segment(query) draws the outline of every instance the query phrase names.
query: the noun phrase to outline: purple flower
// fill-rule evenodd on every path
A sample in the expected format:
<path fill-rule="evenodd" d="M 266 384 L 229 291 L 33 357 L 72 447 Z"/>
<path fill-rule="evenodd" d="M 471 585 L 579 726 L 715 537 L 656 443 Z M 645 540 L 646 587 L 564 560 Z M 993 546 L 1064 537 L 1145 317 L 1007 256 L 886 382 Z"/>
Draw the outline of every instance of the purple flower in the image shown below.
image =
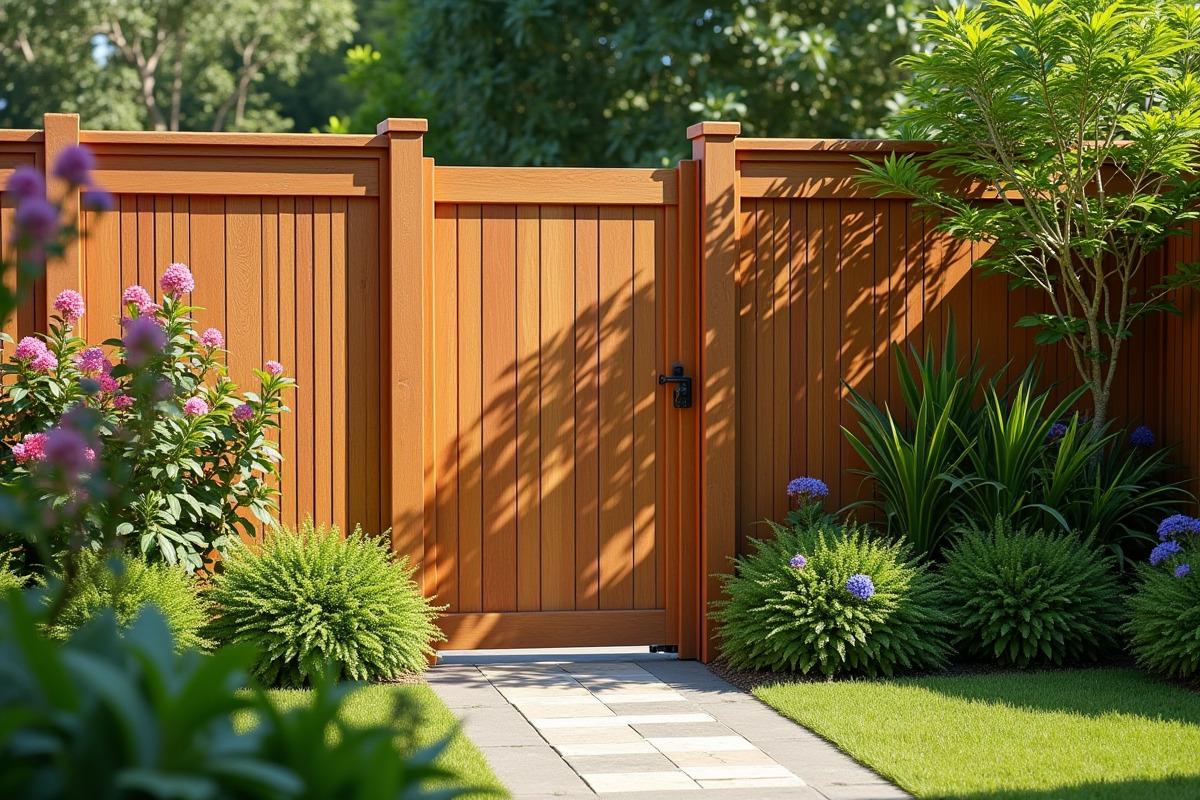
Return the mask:
<path fill-rule="evenodd" d="M 32 199 L 45 197 L 45 184 L 41 175 L 34 167 L 22 165 L 16 168 L 10 176 L 6 185 L 6 190 L 13 195 L 17 201 L 24 201 Z"/>
<path fill-rule="evenodd" d="M 45 459 L 59 468 L 68 475 L 76 476 L 95 460 L 95 454 L 82 433 L 74 429 L 61 427 L 49 430 L 45 443 Z"/>
<path fill-rule="evenodd" d="M 112 402 L 115 409 L 124 409 L 134 405 L 135 399 L 128 395 L 119 395 L 114 397 Z"/>
<path fill-rule="evenodd" d="M 83 316 L 85 312 L 85 303 L 79 292 L 67 288 L 58 294 L 54 302 L 54 307 L 62 316 L 67 323 L 73 323 Z"/>
<path fill-rule="evenodd" d="M 46 245 L 52 240 L 58 229 L 59 215 L 58 209 L 43 198 L 36 197 L 25 200 L 18 206 L 15 217 L 18 235 L 26 235 L 37 245 Z"/>
<path fill-rule="evenodd" d="M 102 374 L 99 379 L 99 388 L 101 392 L 108 394 L 112 394 L 118 391 L 119 385 L 116 380 L 107 374 Z"/>
<path fill-rule="evenodd" d="M 1149 558 L 1149 563 L 1153 566 L 1157 566 L 1172 556 L 1184 551 L 1182 545 L 1175 541 L 1168 540 L 1156 546 L 1152 551 Z"/>
<path fill-rule="evenodd" d="M 76 363 L 81 372 L 86 373 L 98 373 L 102 371 L 106 362 L 102 348 L 94 347 L 86 350 L 76 356 Z"/>
<path fill-rule="evenodd" d="M 283 373 L 283 365 L 276 361 L 268 361 L 265 365 L 265 371 L 272 376 L 277 376 Z"/>
<path fill-rule="evenodd" d="M 232 415 L 233 419 L 239 421 L 249 421 L 253 416 L 253 408 L 247 404 L 240 404 L 233 410 Z"/>
<path fill-rule="evenodd" d="M 184 294 L 193 291 L 195 284 L 193 276 L 188 267 L 181 263 L 171 263 L 160 278 L 160 286 L 165 294 L 177 299 Z"/>
<path fill-rule="evenodd" d="M 1186 576 L 1190 573 L 1190 564 L 1181 564 L 1175 568 L 1174 572 L 1175 578 L 1182 578 Z"/>
<path fill-rule="evenodd" d="M 223 336 L 220 330 L 213 328 L 207 328 L 199 337 L 201 344 L 207 348 L 214 349 L 222 347 L 224 343 Z"/>
<path fill-rule="evenodd" d="M 209 407 L 206 401 L 199 397 L 190 397 L 183 405 L 183 410 L 186 415 L 191 416 L 199 416 L 205 414 L 209 411 Z"/>
<path fill-rule="evenodd" d="M 1152 447 L 1156 442 L 1156 438 L 1152 430 L 1147 426 L 1138 426 L 1131 434 L 1129 438 L 1130 444 L 1136 447 Z"/>
<path fill-rule="evenodd" d="M 95 167 L 95 159 L 89 149 L 80 145 L 73 145 L 62 151 L 57 160 L 53 170 L 53 175 L 76 186 L 82 186 L 90 183 L 90 173 Z"/>
<path fill-rule="evenodd" d="M 856 574 L 848 578 L 845 585 L 846 591 L 855 597 L 862 600 L 866 600 L 872 597 L 875 592 L 875 588 L 870 577 L 864 574 Z"/>
<path fill-rule="evenodd" d="M 1167 541 L 1183 535 L 1194 534 L 1200 534 L 1200 519 L 1193 518 L 1182 514 L 1175 514 L 1166 518 L 1159 524 L 1157 532 L 1161 541 Z"/>
<path fill-rule="evenodd" d="M 796 553 L 789 562 L 790 567 L 797 570 L 802 570 L 806 566 L 807 560 L 802 554 Z"/>
<path fill-rule="evenodd" d="M 36 356 L 29 364 L 29 369 L 35 372 L 41 372 L 46 373 L 54 371 L 58 366 L 58 362 L 56 356 L 47 350 Z"/>
<path fill-rule="evenodd" d="M 149 317 L 138 317 L 130 320 L 126 326 L 124 341 L 127 362 L 135 366 L 143 363 L 148 358 L 162 351 L 167 343 L 166 333 L 154 319 Z"/>
<path fill-rule="evenodd" d="M 1067 426 L 1063 423 L 1059 422 L 1052 425 L 1049 430 L 1046 437 L 1046 441 L 1055 441 L 1062 438 L 1067 433 Z"/>
<path fill-rule="evenodd" d="M 825 498 L 829 493 L 827 485 L 821 480 L 810 477 L 800 477 L 790 481 L 787 486 L 787 494 L 801 502 Z"/>
<path fill-rule="evenodd" d="M 106 190 L 97 188 L 91 188 L 82 195 L 82 204 L 84 209 L 99 212 L 106 212 L 110 211 L 114 208 L 115 202 L 112 194 Z"/>
<path fill-rule="evenodd" d="M 47 347 L 43 340 L 32 336 L 26 336 L 20 340 L 15 349 L 14 355 L 17 360 L 31 360 L 47 352 Z"/>

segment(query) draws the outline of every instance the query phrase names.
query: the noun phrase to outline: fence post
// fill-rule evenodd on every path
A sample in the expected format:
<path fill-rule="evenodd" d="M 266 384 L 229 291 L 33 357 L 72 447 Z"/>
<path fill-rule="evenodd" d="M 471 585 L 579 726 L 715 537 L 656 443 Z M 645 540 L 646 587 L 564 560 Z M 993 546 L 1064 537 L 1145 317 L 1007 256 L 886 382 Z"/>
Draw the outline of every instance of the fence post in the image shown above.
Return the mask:
<path fill-rule="evenodd" d="M 426 398 L 427 339 L 425 261 L 426 252 L 425 189 L 423 158 L 423 136 L 428 128 L 427 120 L 390 118 L 378 123 L 377 134 L 388 137 L 386 191 L 381 193 L 381 279 L 389 313 L 383 327 L 385 361 L 383 366 L 386 385 L 385 420 L 389 431 L 390 507 L 391 545 L 396 554 L 407 555 L 419 571 L 413 578 L 425 588 L 424 541 L 426 523 L 426 420 L 430 398 Z"/>
<path fill-rule="evenodd" d="M 78 230 L 81 224 L 80 207 L 80 192 L 78 188 L 71 189 L 68 184 L 52 175 L 53 167 L 61 153 L 68 147 L 79 144 L 79 116 L 75 114 L 46 113 L 44 117 L 44 158 L 43 167 L 46 178 L 48 200 L 62 203 L 64 224 L 71 226 Z M 61 259 L 48 259 L 45 281 L 45 320 L 55 313 L 53 303 L 58 294 L 65 289 L 82 290 L 82 265 L 79 239 L 75 238 L 66 247 Z"/>
<path fill-rule="evenodd" d="M 700 659 L 706 663 L 715 657 L 714 628 L 708 614 L 711 601 L 721 596 L 720 580 L 713 576 L 730 570 L 728 559 L 736 553 L 735 483 L 737 456 L 735 436 L 736 424 L 736 312 L 737 196 L 736 139 L 740 132 L 739 122 L 702 122 L 688 128 L 687 134 L 693 145 L 693 158 L 701 163 L 699 236 L 700 240 L 699 276 L 701 457 L 700 503 L 701 571 L 701 624 Z"/>

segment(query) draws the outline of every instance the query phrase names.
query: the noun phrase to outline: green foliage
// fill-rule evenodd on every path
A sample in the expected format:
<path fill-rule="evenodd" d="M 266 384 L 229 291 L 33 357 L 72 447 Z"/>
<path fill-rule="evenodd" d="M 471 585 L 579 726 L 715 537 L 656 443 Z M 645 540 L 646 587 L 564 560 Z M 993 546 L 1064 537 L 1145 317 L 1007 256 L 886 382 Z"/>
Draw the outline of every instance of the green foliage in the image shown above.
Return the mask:
<path fill-rule="evenodd" d="M 412 577 L 415 570 L 404 556 L 398 559 L 390 553 L 387 540 L 368 537 L 358 530 L 342 539 L 337 528 L 316 528 L 308 521 L 296 532 L 278 528 L 266 534 L 260 545 L 242 545 L 232 551 L 213 580 L 208 594 L 218 615 L 211 625 L 211 635 L 220 643 L 246 643 L 257 648 L 253 671 L 267 685 L 301 686 L 313 679 L 329 661 L 337 664 L 340 676 L 357 680 L 390 679 L 403 673 L 423 671 L 432 652 L 431 643 L 443 637 L 434 623 L 437 610 L 421 594 Z"/>
<path fill-rule="evenodd" d="M 426 151 L 446 164 L 659 166 L 689 154 L 686 127 L 705 118 L 741 120 L 746 134 L 785 136 L 861 136 L 876 129 L 884 115 L 899 101 L 896 90 L 904 74 L 893 61 L 914 48 L 915 32 L 909 21 L 931 4 L 925 0 L 842 2 L 765 2 L 673 0 L 598 4 L 576 0 L 435 0 L 428 2 L 394 1 L 385 23 L 348 57 L 347 80 L 363 102 L 348 120 L 338 120 L 339 128 L 371 133 L 384 116 L 425 116 L 431 119 Z"/>
<path fill-rule="evenodd" d="M 0 72 L 16 79 L 6 86 L 0 81 L 0 95 L 6 102 L 0 114 L 18 126 L 39 127 L 45 111 L 80 111 L 85 127 L 143 128 L 162 130 L 281 130 L 292 127 L 268 89 L 295 85 L 314 57 L 332 53 L 349 40 L 356 27 L 354 0 L 121 0 L 56 0 L 52 3 L 25 3 L 3 0 L 0 4 Z"/>
<path fill-rule="evenodd" d="M 25 588 L 28 579 L 18 574 L 13 568 L 11 555 L 7 553 L 0 555 L 0 596 L 6 595 L 10 589 L 15 589 L 19 590 Z"/>
<path fill-rule="evenodd" d="M 827 676 L 846 672 L 870 675 L 891 675 L 905 670 L 943 667 L 949 654 L 947 618 L 936 603 L 939 580 L 911 558 L 907 546 L 870 537 L 864 527 L 841 528 L 824 524 L 812 528 L 788 527 L 771 523 L 776 535 L 772 540 L 752 541 L 755 553 L 736 559 L 736 573 L 723 577 L 727 601 L 715 602 L 712 617 L 717 621 L 721 654 L 735 667 L 808 673 L 815 669 Z M 874 595 L 864 600 L 849 594 L 846 581 L 853 575 L 868 575 L 874 585 Z M 799 570 L 789 564 L 797 553 L 807 560 Z"/>
<path fill-rule="evenodd" d="M 1143 563 L 1137 566 L 1135 590 L 1129 600 L 1130 619 L 1125 629 L 1132 652 L 1141 666 L 1173 677 L 1190 678 L 1200 675 L 1200 561 L 1194 557 L 1191 572 L 1181 577 L 1176 577 L 1172 569 L 1157 568 Z"/>
<path fill-rule="evenodd" d="M 1172 308 L 1170 289 L 1200 283 L 1200 269 L 1185 266 L 1143 295 L 1137 294 L 1137 277 L 1145 262 L 1187 220 L 1195 219 L 1200 184 L 1191 176 L 1200 151 L 1200 81 L 1197 76 L 1200 9 L 1188 3 L 1117 0 L 990 0 L 934 11 L 923 21 L 920 36 L 925 48 L 902 59 L 899 65 L 914 72 L 909 105 L 893 118 L 907 137 L 933 139 L 944 145 L 930 154 L 890 157 L 882 163 L 867 162 L 862 183 L 881 192 L 908 194 L 939 219 L 939 227 L 964 240 L 993 243 L 989 255 L 975 263 L 983 269 L 1008 275 L 1012 284 L 1044 292 L 1050 312 L 1024 318 L 1019 325 L 1037 327 L 1038 343 L 1065 342 L 1092 397 L 1097 432 L 1102 429 L 1122 347 L 1137 319 Z M 993 188 L 1001 202 L 979 204 L 955 187 L 975 185 Z M 947 186 L 934 175 L 939 171 L 964 179 Z"/>
<path fill-rule="evenodd" d="M 1095 659 L 1116 644 L 1116 636 L 1123 614 L 1112 559 L 1101 556 L 1090 539 L 1083 541 L 1070 534 L 1014 529 L 1010 520 L 998 516 L 989 528 L 967 527 L 945 553 L 943 597 L 947 609 L 953 620 L 954 641 L 964 652 L 1008 666 L 1026 667 L 1039 663 L 1060 664 Z"/>
<path fill-rule="evenodd" d="M 912 349 L 915 371 L 898 345 L 893 348 L 902 395 L 912 424 L 906 425 L 885 405 L 882 409 L 848 385 L 850 406 L 857 412 L 864 440 L 843 427 L 846 438 L 867 464 L 867 471 L 856 471 L 872 480 L 879 498 L 863 503 L 883 510 L 889 531 L 901 536 L 920 553 L 935 553 L 958 505 L 959 467 L 965 456 L 963 432 L 974 431 L 978 424 L 971 404 L 982 378 L 977 349 L 964 373 L 964 361 L 958 356 L 956 327 L 951 323 L 939 360 L 929 340 L 924 358 Z"/>
<path fill-rule="evenodd" d="M 353 797 L 368 800 L 448 800 L 463 793 L 455 789 L 426 789 L 430 782 L 453 778 L 434 763 L 447 741 L 421 749 L 413 746 L 412 709 L 395 708 L 393 725 L 347 726 L 340 710 L 350 686 L 332 687 L 318 680 L 312 704 L 283 713 L 276 710 L 262 690 L 246 691 L 248 651 L 228 647 L 208 656 L 192 650 L 177 654 L 168 629 L 156 610 L 144 611 L 122 635 L 111 613 L 103 613 L 63 644 L 39 636 L 40 618 L 13 592 L 0 610 L 0 746 L 0 796 L 50 800 L 152 798 L 311 800 Z M 246 733 L 235 730 L 234 715 L 247 712 L 259 716 L 260 724 Z"/>
<path fill-rule="evenodd" d="M 42 505 L 82 514 L 82 519 L 58 526 L 53 551 L 59 554 L 81 530 L 89 546 L 98 547 L 106 522 L 118 518 L 114 533 L 132 550 L 196 572 L 213 549 L 222 554 L 240 535 L 255 536 L 254 519 L 272 524 L 280 454 L 270 437 L 285 410 L 281 395 L 295 383 L 276 371 L 256 370 L 257 391 L 241 393 L 228 376 L 224 350 L 203 340 L 192 314 L 197 310 L 167 293 L 160 309 L 139 310 L 138 303 L 128 302 L 124 311 L 131 319 L 152 325 L 166 345 L 147 354 L 117 338 L 105 342 L 100 354 L 104 367 L 85 371 L 80 359 L 92 347 L 75 333 L 72 321 L 56 316 L 44 341 L 57 366 L 46 372 L 13 353 L 0 372 L 9 378 L 0 389 L 0 442 L 0 481 L 23 485 Z M 84 466 L 58 475 L 50 457 L 21 459 L 12 447 L 41 435 L 54 435 L 65 430 L 79 433 L 93 452 Z M 119 494 L 105 487 L 85 486 L 91 496 L 109 498 L 105 503 L 78 504 L 80 486 L 99 475 L 118 476 Z M 239 419 L 233 411 L 244 404 L 249 415 Z M 17 539 L 27 551 L 31 545 L 20 535 Z"/>
<path fill-rule="evenodd" d="M 196 580 L 179 567 L 161 563 L 149 564 L 139 557 L 111 558 L 107 564 L 91 551 L 81 551 L 76 562 L 76 576 L 67 589 L 67 599 L 56 622 L 47 632 L 53 639 L 66 640 L 75 631 L 97 616 L 101 610 L 111 610 L 119 627 L 126 629 L 147 605 L 153 605 L 162 615 L 179 650 L 206 648 L 211 644 L 201 637 L 200 630 L 209 620 L 207 604 L 199 595 Z"/>

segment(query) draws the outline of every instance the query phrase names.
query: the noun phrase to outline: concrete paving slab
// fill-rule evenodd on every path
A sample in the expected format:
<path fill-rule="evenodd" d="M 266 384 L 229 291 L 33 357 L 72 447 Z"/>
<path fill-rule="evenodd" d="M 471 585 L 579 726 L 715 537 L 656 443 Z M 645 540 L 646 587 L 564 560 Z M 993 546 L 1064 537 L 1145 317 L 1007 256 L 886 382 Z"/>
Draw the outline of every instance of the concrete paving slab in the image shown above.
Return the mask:
<path fill-rule="evenodd" d="M 579 774 L 588 774 L 634 772 L 654 772 L 673 771 L 677 766 L 665 756 L 652 750 L 651 753 L 590 755 L 570 756 L 560 753 L 571 767 Z"/>

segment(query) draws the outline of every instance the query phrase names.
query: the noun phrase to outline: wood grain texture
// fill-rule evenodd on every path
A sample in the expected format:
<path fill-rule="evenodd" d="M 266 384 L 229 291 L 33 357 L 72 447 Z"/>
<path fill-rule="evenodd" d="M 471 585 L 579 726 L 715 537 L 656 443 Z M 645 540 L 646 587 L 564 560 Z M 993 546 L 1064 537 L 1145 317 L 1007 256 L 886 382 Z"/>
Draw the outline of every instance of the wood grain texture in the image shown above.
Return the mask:
<path fill-rule="evenodd" d="M 437 167 L 436 172 L 436 200 L 440 203 L 510 203 L 544 205 L 555 204 L 584 205 L 588 204 L 633 205 L 637 204 L 660 205 L 676 203 L 678 194 L 676 171 L 671 169 L 507 168 L 477 167 Z"/>
<path fill-rule="evenodd" d="M 582 647 L 661 644 L 667 636 L 665 610 L 637 611 L 565 612 L 445 614 L 436 620 L 448 639 L 435 645 L 440 649 Z"/>

